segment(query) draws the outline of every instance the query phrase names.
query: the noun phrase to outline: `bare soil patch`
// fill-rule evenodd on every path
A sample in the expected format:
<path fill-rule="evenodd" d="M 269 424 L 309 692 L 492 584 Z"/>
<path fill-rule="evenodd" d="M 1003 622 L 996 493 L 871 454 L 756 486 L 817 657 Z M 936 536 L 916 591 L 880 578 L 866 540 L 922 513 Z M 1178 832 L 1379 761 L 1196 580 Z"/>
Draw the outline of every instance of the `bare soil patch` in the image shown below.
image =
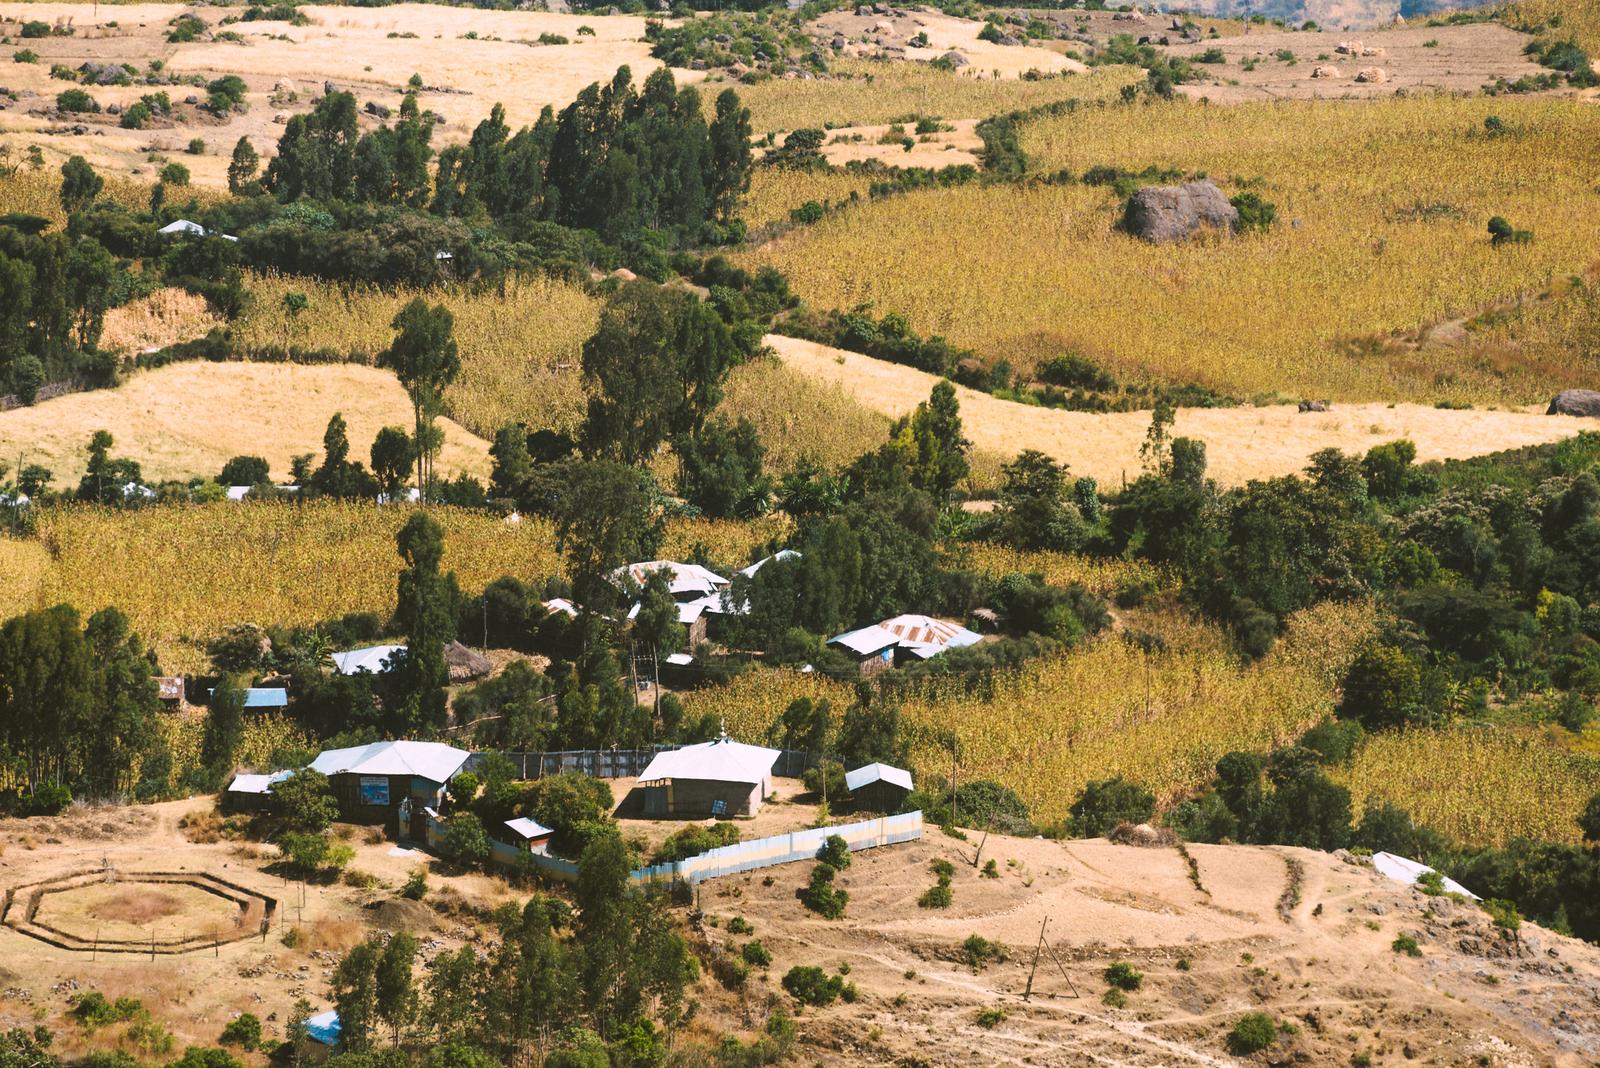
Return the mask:
<path fill-rule="evenodd" d="M 1029 73 L 1050 74 L 1086 71 L 1084 63 L 1033 42 L 1005 46 L 977 38 L 986 23 L 939 14 L 929 8 L 903 12 L 857 15 L 851 7 L 827 13 L 806 26 L 816 41 L 830 44 L 842 36 L 845 41 L 842 50 L 846 56 L 899 59 L 930 62 L 955 51 L 968 61 L 958 66 L 958 73 L 977 78 L 1017 78 Z"/>

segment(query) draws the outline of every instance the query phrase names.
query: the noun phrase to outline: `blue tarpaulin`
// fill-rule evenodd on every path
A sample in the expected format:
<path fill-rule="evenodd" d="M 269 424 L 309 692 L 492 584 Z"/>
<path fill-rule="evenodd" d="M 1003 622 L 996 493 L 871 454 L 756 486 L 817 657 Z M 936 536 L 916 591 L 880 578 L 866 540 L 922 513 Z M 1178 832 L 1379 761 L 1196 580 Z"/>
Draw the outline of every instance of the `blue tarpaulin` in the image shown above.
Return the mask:
<path fill-rule="evenodd" d="M 312 1039 L 330 1046 L 337 1044 L 341 1031 L 341 1026 L 338 1014 L 334 1009 L 308 1018 L 305 1022 L 306 1032 Z"/>

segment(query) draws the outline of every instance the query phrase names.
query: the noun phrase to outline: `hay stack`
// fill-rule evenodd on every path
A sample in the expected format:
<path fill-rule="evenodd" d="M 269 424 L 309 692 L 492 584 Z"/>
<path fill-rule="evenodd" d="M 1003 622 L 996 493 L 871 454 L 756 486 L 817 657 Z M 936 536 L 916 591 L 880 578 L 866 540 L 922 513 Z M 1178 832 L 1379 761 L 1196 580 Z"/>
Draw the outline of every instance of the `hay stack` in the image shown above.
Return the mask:
<path fill-rule="evenodd" d="M 1341 71 L 1336 67 L 1324 65 L 1315 67 L 1312 72 L 1312 78 L 1317 79 L 1336 79 L 1342 77 Z"/>
<path fill-rule="evenodd" d="M 1357 72 L 1355 79 L 1357 83 L 1381 84 L 1387 81 L 1387 74 L 1382 68 L 1370 67 Z"/>
<path fill-rule="evenodd" d="M 450 682 L 457 683 L 472 681 L 486 677 L 492 671 L 492 665 L 488 659 L 470 649 L 458 641 L 452 641 L 445 648 L 445 656 L 448 666 Z"/>

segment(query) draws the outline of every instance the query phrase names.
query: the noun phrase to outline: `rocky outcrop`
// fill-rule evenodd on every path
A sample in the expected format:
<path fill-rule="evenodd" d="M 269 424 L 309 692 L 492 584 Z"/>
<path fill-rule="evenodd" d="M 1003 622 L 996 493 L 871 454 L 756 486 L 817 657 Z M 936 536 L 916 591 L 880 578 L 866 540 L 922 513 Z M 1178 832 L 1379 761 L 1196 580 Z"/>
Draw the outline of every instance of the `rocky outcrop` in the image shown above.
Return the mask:
<path fill-rule="evenodd" d="M 1600 418 L 1600 391 L 1579 389 L 1570 389 L 1559 392 L 1551 403 L 1547 411 L 1547 415 L 1567 415 Z"/>
<path fill-rule="evenodd" d="M 1152 243 L 1170 243 L 1184 240 L 1203 228 L 1233 232 L 1239 228 L 1239 214 L 1216 185 L 1207 179 L 1178 186 L 1153 186 L 1137 191 L 1129 200 L 1125 208 L 1123 226 L 1130 233 Z"/>

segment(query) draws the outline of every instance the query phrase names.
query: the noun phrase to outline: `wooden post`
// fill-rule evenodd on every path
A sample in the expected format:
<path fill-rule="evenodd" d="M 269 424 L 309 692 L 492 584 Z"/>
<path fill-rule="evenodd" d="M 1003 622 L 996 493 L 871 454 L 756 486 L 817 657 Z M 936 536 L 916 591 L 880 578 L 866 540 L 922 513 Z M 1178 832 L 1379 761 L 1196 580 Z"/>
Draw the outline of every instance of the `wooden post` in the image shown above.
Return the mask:
<path fill-rule="evenodd" d="M 1034 949 L 1029 975 L 1023 997 L 1025 1002 L 1030 1001 L 1032 988 L 1041 950 L 1043 945 L 1045 929 L 1048 922 L 1048 915 L 1042 922 L 1039 936 Z"/>

